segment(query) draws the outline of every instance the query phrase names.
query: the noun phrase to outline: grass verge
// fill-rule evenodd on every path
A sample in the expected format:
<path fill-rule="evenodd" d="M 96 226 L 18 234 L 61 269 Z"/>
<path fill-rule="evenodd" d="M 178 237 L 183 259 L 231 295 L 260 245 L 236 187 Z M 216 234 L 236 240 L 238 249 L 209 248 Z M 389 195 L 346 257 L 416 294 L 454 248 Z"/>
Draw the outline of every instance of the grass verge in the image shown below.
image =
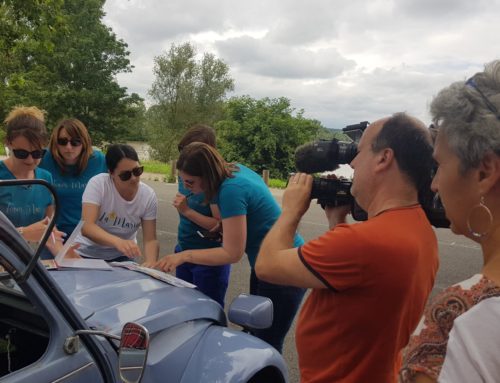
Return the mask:
<path fill-rule="evenodd" d="M 278 179 L 269 179 L 269 187 L 272 188 L 284 189 L 286 187 L 286 183 L 288 183 L 284 180 Z"/>
<path fill-rule="evenodd" d="M 144 167 L 144 172 L 149 173 L 154 173 L 163 174 L 167 176 L 170 175 L 171 169 L 170 165 L 159 161 L 141 161 L 141 165 L 145 166 Z"/>
<path fill-rule="evenodd" d="M 171 168 L 170 164 L 165 163 L 158 161 L 142 161 L 141 163 L 144 167 L 144 172 L 148 173 L 163 174 L 168 181 L 171 173 Z M 284 189 L 286 186 L 286 181 L 279 179 L 269 179 L 269 188 L 275 188 Z"/>

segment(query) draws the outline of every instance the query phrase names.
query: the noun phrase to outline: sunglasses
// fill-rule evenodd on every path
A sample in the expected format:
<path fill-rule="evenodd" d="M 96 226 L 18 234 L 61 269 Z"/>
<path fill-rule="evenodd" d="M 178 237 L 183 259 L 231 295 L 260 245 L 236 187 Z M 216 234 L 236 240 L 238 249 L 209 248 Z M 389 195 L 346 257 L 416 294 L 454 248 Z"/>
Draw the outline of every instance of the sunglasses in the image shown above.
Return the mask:
<path fill-rule="evenodd" d="M 74 139 L 62 138 L 58 138 L 57 140 L 57 144 L 62 146 L 66 146 L 68 143 L 68 142 L 70 143 L 72 147 L 76 147 L 82 145 L 82 143 L 81 139 L 76 138 Z"/>
<path fill-rule="evenodd" d="M 133 174 L 136 177 L 140 177 L 138 176 L 142 175 L 144 168 L 143 166 L 139 166 L 141 167 L 137 167 L 131 170 L 125 171 L 123 172 L 118 175 L 121 180 L 124 181 L 129 181 Z"/>
<path fill-rule="evenodd" d="M 28 158 L 29 155 L 30 157 L 30 154 L 33 159 L 41 159 L 44 155 L 46 151 L 46 149 L 36 150 L 32 151 L 28 151 L 23 149 L 12 149 L 12 151 L 15 157 L 19 159 L 24 159 Z"/>
<path fill-rule="evenodd" d="M 195 183 L 195 181 L 191 180 L 183 180 L 183 182 L 187 185 L 185 186 L 192 187 Z"/>
<path fill-rule="evenodd" d="M 478 86 L 476 82 L 473 77 L 470 77 L 465 83 L 465 85 L 469 86 L 477 91 L 483 100 L 488 109 L 496 116 L 499 121 L 500 119 L 500 113 L 499 113 L 497 108 L 496 107 L 488 98 Z"/>

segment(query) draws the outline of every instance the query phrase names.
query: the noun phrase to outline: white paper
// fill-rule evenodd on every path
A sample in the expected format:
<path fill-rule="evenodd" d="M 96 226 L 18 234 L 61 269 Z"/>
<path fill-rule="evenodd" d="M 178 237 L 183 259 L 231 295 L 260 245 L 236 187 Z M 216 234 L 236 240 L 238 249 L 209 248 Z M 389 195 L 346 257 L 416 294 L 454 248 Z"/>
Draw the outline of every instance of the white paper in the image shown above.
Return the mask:
<path fill-rule="evenodd" d="M 111 265 L 121 267 L 148 275 L 156 279 L 177 287 L 196 288 L 197 286 L 174 276 L 158 270 L 141 266 L 134 262 L 112 262 Z"/>
<path fill-rule="evenodd" d="M 61 260 L 62 261 L 70 247 L 73 245 L 76 238 L 81 232 L 81 229 L 84 223 L 81 219 L 75 228 L 72 233 L 63 246 L 59 251 L 55 257 L 55 260 L 58 264 Z"/>
<path fill-rule="evenodd" d="M 69 268 L 97 269 L 102 270 L 112 270 L 112 267 L 105 261 L 101 259 L 86 259 L 82 258 L 80 259 L 76 258 L 66 259 L 65 257 L 69 249 L 74 245 L 74 241 L 81 232 L 84 221 L 80 221 L 73 231 L 68 239 L 55 257 L 55 261 L 58 267 Z"/>

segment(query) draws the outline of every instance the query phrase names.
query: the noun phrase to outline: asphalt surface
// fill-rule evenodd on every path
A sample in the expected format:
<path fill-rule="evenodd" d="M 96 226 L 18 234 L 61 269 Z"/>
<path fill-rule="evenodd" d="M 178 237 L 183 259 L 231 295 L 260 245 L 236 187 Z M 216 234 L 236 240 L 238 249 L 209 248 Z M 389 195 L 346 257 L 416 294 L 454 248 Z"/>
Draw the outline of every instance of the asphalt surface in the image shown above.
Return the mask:
<path fill-rule="evenodd" d="M 452 234 L 449 229 L 436 229 L 439 243 L 440 261 L 440 266 L 433 294 L 480 271 L 482 260 L 479 246 L 466 238 Z M 176 210 L 171 204 L 177 190 L 177 185 L 155 181 L 163 178 L 151 175 L 146 175 L 144 182 L 154 188 L 159 200 L 159 214 L 157 224 L 157 231 L 160 244 L 160 252 L 161 256 L 172 253 L 176 242 L 178 219 L 178 214 Z M 312 203 L 310 209 L 302 219 L 299 231 L 306 241 L 315 238 L 328 230 L 323 211 L 317 204 Z M 226 297 L 226 309 L 234 298 L 241 293 L 249 291 L 248 283 L 250 270 L 247 259 L 244 257 L 239 263 L 232 266 L 230 285 Z M 299 383 L 299 377 L 294 337 L 295 327 L 295 322 L 286 339 L 283 355 L 288 365 L 291 383 Z M 279 203 L 281 203 L 282 190 L 272 190 L 273 194 Z"/>

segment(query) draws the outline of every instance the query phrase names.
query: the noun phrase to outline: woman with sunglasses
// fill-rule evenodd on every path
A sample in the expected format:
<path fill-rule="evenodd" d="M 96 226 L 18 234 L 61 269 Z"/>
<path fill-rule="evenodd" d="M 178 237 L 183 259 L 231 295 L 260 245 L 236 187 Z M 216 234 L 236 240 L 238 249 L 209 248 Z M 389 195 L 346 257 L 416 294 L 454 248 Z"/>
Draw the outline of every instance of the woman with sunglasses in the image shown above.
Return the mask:
<path fill-rule="evenodd" d="M 6 180 L 23 179 L 42 179 L 52 184 L 53 179 L 50 173 L 43 169 L 37 168 L 44 154 L 48 136 L 46 131 L 44 113 L 36 107 L 16 107 L 8 115 L 5 120 L 6 133 L 5 144 L 9 152 L 9 157 L 0 162 L 0 179 Z M 53 215 L 54 210 L 52 197 L 48 189 L 40 185 L 32 185 L 30 186 L 12 186 L 0 188 L 0 210 L 9 218 L 26 240 L 33 242 L 39 241 L 47 226 L 49 217 Z M 61 247 L 62 232 L 54 230 L 55 238 L 47 242 L 47 246 L 53 254 Z M 41 258 L 51 258 L 50 252 L 44 251 Z"/>
<path fill-rule="evenodd" d="M 96 175 L 89 180 L 82 197 L 82 219 L 84 223 L 81 233 L 74 242 L 81 244 L 77 251 L 84 257 L 103 259 L 107 261 L 128 261 L 142 256 L 142 252 L 137 244 L 136 237 L 138 229 L 142 226 L 144 254 L 144 266 L 153 266 L 157 261 L 159 250 L 159 246 L 156 235 L 157 200 L 154 190 L 149 186 L 140 181 L 140 177 L 143 172 L 143 168 L 139 162 L 138 156 L 134 148 L 125 144 L 113 144 L 108 147 L 105 158 L 109 173 Z"/>
<path fill-rule="evenodd" d="M 440 91 L 431 104 L 431 112 L 437 132 L 434 156 L 439 167 L 432 183 L 432 189 L 439 193 L 453 232 L 471 239 L 477 244 L 483 259 L 483 267 L 479 273 L 466 280 L 447 288 L 434 298 L 425 310 L 424 315 L 406 350 L 401 375 L 401 382 L 498 382 L 500 375 L 500 338 L 498 328 L 500 321 L 500 60 L 486 65 L 484 72 L 477 73 L 471 79 L 454 83 Z"/>
<path fill-rule="evenodd" d="M 59 198 L 59 212 L 56 223 L 59 229 L 69 236 L 81 219 L 82 202 L 82 196 L 89 179 L 98 174 L 107 172 L 104 155 L 100 151 L 93 149 L 91 139 L 87 129 L 81 121 L 73 118 L 60 121 L 52 132 L 49 145 L 49 151 L 45 153 L 39 167 L 45 169 L 51 173 L 53 178 L 53 184 Z"/>
<path fill-rule="evenodd" d="M 222 246 L 217 248 L 193 249 L 165 256 L 157 263 L 156 267 L 168 272 L 187 262 L 200 265 L 224 265 L 238 262 L 246 252 L 251 267 L 250 294 L 265 296 L 272 300 L 274 320 L 270 328 L 262 330 L 254 330 L 253 334 L 269 343 L 281 353 L 284 340 L 302 300 L 305 289 L 288 286 L 279 286 L 261 281 L 256 277 L 254 269 L 255 261 L 262 241 L 281 213 L 281 209 L 260 176 L 244 165 L 225 162 L 216 149 L 204 143 L 194 142 L 183 148 L 177 163 L 177 169 L 185 187 L 194 194 L 205 193 L 205 202 L 215 203 L 220 211 L 223 233 Z M 296 234 L 294 242 L 297 247 L 304 243 L 302 238 Z"/>

